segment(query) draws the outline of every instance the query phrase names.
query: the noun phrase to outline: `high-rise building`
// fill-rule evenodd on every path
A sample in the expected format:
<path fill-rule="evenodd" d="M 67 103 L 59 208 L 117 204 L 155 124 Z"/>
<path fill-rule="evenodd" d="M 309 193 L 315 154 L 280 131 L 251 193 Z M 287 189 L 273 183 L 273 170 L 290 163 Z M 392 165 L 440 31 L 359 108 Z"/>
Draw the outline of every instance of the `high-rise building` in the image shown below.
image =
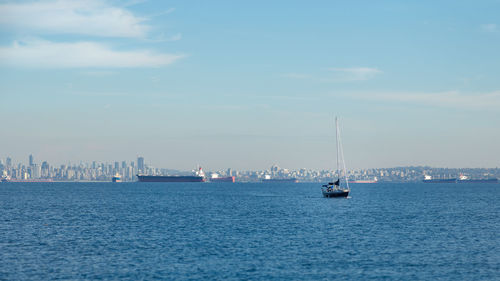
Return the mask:
<path fill-rule="evenodd" d="M 45 161 L 44 161 L 41 166 L 41 177 L 49 177 L 49 171 L 50 167 L 48 163 Z"/>
<path fill-rule="evenodd" d="M 41 177 L 41 166 L 36 164 L 33 164 L 31 167 L 31 178 L 37 179 Z"/>
<path fill-rule="evenodd" d="M 29 166 L 33 166 L 34 164 L 34 158 L 32 154 L 30 154 L 29 157 Z"/>
<path fill-rule="evenodd" d="M 137 160 L 137 168 L 139 172 L 143 172 L 145 171 L 144 167 L 145 169 L 144 162 L 144 158 L 142 157 L 138 157 Z"/>
<path fill-rule="evenodd" d="M 12 159 L 9 157 L 7 157 L 6 160 L 6 165 L 7 167 L 11 167 L 12 163 Z"/>

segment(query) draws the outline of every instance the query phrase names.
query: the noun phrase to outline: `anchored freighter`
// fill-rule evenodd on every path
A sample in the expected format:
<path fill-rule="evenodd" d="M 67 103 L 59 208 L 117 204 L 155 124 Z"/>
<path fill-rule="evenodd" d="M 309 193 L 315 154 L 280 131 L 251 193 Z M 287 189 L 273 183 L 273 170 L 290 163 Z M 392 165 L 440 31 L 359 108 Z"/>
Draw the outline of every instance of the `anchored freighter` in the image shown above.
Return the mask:
<path fill-rule="evenodd" d="M 433 177 L 429 175 L 425 175 L 423 180 L 421 180 L 425 183 L 456 183 L 457 179 L 455 178 L 443 178 L 437 179 L 431 178 Z"/>
<path fill-rule="evenodd" d="M 140 182 L 203 182 L 205 181 L 205 177 L 204 173 L 201 168 L 200 166 L 198 170 L 193 176 L 166 176 L 144 175 L 137 175 L 139 183 Z"/>
<path fill-rule="evenodd" d="M 234 183 L 235 181 L 235 177 L 233 176 L 224 177 L 220 177 L 218 174 L 214 173 L 213 173 L 210 178 L 210 182 L 229 182 Z"/>
<path fill-rule="evenodd" d="M 139 183 L 140 182 L 203 182 L 205 181 L 204 177 L 198 176 L 161 176 L 141 175 L 137 175 Z"/>
<path fill-rule="evenodd" d="M 498 183 L 498 178 L 492 178 L 478 179 L 474 179 L 469 177 L 462 174 L 461 174 L 457 182 L 458 183 Z"/>

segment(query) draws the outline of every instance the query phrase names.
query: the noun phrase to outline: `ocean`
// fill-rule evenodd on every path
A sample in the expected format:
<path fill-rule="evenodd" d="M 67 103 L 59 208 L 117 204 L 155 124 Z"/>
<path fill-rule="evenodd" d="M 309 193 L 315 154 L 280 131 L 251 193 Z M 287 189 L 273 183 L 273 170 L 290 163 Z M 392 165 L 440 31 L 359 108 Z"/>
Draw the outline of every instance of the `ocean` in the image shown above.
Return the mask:
<path fill-rule="evenodd" d="M 322 198 L 321 184 L 302 183 L 25 183 L 0 183 L 0 280 L 100 279 L 234 280 L 500 280 L 500 184 L 426 184 L 422 183 L 392 184 L 352 184 L 350 198 Z"/>

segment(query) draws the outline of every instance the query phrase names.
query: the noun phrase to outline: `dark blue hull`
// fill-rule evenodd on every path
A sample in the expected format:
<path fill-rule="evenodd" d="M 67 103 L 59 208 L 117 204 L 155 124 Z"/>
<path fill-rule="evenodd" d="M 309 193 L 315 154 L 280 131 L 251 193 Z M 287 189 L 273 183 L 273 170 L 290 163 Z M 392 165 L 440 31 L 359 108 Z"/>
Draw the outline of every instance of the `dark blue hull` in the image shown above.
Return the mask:
<path fill-rule="evenodd" d="M 323 196 L 326 198 L 335 198 L 344 197 L 348 197 L 349 191 L 341 192 L 333 192 L 323 191 Z"/>
<path fill-rule="evenodd" d="M 424 183 L 456 183 L 457 181 L 456 177 L 451 179 L 435 179 L 427 180 L 423 180 Z"/>
<path fill-rule="evenodd" d="M 498 183 L 498 179 L 496 178 L 492 178 L 490 179 L 479 179 L 461 180 L 456 181 L 459 183 Z"/>
<path fill-rule="evenodd" d="M 198 176 L 155 176 L 141 175 L 137 175 L 139 183 L 140 182 L 203 182 L 205 181 L 204 177 Z"/>

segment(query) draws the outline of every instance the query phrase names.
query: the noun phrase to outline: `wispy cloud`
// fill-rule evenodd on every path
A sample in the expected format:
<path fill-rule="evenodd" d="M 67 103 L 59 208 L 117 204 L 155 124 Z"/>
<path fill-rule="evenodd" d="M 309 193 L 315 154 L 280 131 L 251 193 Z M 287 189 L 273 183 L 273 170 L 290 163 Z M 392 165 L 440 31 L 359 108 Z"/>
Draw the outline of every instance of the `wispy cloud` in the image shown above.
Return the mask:
<path fill-rule="evenodd" d="M 172 13 L 177 9 L 174 8 L 170 8 L 164 11 L 159 12 L 152 14 L 148 15 L 148 17 L 157 17 L 165 15 Z"/>
<path fill-rule="evenodd" d="M 104 77 L 116 74 L 116 72 L 115 71 L 103 70 L 95 70 L 91 71 L 82 71 L 81 74 L 89 76 L 102 77 Z"/>
<path fill-rule="evenodd" d="M 373 78 L 377 75 L 383 73 L 382 71 L 376 68 L 364 67 L 353 67 L 349 68 L 327 68 L 328 74 L 323 73 L 321 74 L 314 75 L 303 73 L 285 73 L 280 75 L 283 77 L 295 79 L 310 79 L 323 82 L 344 82 L 359 81 L 368 80 Z"/>
<path fill-rule="evenodd" d="M 170 37 L 165 40 L 167 41 L 177 41 L 181 40 L 182 36 L 182 34 L 178 33 L 174 35 L 173 35 Z"/>
<path fill-rule="evenodd" d="M 401 103 L 416 105 L 421 105 L 433 107 L 444 108 L 475 109 L 473 110 L 493 109 L 500 110 L 500 91 L 497 91 L 485 93 L 462 93 L 455 91 L 451 91 L 447 92 L 425 93 L 406 93 L 402 92 L 396 93 L 351 93 L 343 95 L 346 97 L 360 100 L 364 100 Z"/>
<path fill-rule="evenodd" d="M 283 77 L 297 79 L 304 79 L 311 78 L 312 76 L 308 74 L 298 73 L 287 73 L 280 75 Z"/>
<path fill-rule="evenodd" d="M 107 2 L 98 0 L 54 0 L 50 1 L 18 2 L 4 4 L 0 4 L 0 24 L 19 29 L 35 31 L 40 34 L 75 34 L 108 37 L 145 37 L 150 27 L 144 23 L 147 19 L 138 17 L 128 10 L 121 7 L 110 6 Z"/>
<path fill-rule="evenodd" d="M 358 81 L 371 79 L 377 75 L 382 73 L 382 71 L 376 68 L 364 67 L 353 67 L 349 68 L 328 68 L 329 71 L 333 72 L 333 77 L 331 78 L 335 81 Z"/>
<path fill-rule="evenodd" d="M 498 26 L 496 24 L 490 23 L 488 24 L 484 24 L 480 26 L 481 30 L 485 32 L 497 32 L 498 30 Z"/>
<path fill-rule="evenodd" d="M 184 57 L 185 55 L 156 53 L 148 50 L 120 51 L 114 50 L 108 46 L 103 44 L 91 42 L 58 43 L 47 41 L 39 40 L 23 41 L 16 41 L 11 46 L 5 47 L 0 47 L 0 64 L 12 66 L 16 66 L 38 68 L 101 68 L 140 67 L 158 67 L 168 65 Z"/>
<path fill-rule="evenodd" d="M 133 6 L 137 5 L 142 4 L 148 1 L 146 0 L 131 0 L 127 1 L 120 6 L 127 7 Z"/>

